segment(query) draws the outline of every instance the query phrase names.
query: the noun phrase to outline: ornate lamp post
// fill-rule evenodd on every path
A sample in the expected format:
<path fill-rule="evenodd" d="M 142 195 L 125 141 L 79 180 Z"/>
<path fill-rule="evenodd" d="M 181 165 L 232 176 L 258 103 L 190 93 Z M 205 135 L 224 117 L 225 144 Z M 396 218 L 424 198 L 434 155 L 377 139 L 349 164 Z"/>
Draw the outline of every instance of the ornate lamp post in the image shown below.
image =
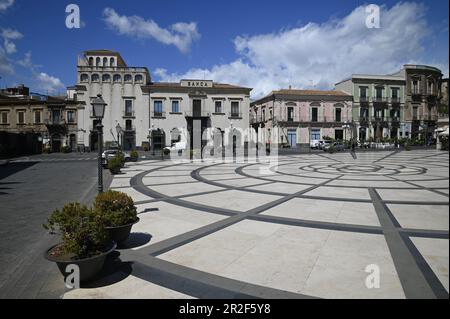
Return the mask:
<path fill-rule="evenodd" d="M 103 173 L 102 164 L 103 142 L 103 131 L 102 118 L 103 120 L 106 105 L 107 105 L 103 99 L 101 94 L 98 94 L 96 98 L 91 102 L 93 109 L 93 113 L 94 117 L 99 121 L 96 127 L 98 132 L 98 192 L 101 193 L 103 192 Z"/>
<path fill-rule="evenodd" d="M 118 145 L 120 151 L 122 150 L 121 148 L 120 137 L 122 133 L 122 129 L 119 123 L 116 126 L 117 139 Z"/>

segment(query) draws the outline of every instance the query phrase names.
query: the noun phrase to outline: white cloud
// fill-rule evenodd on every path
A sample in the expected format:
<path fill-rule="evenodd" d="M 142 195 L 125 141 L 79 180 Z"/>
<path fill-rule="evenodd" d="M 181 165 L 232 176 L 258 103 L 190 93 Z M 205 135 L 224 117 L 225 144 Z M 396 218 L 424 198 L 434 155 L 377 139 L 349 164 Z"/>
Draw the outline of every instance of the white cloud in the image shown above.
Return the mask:
<path fill-rule="evenodd" d="M 11 40 L 17 40 L 22 38 L 23 36 L 19 31 L 11 29 L 2 29 L 1 36 L 3 39 L 4 49 L 6 53 L 7 54 L 11 54 L 16 53 L 17 49 L 15 43 Z"/>
<path fill-rule="evenodd" d="M 167 29 L 161 28 L 154 20 L 145 20 L 144 18 L 137 16 L 120 16 L 113 8 L 105 8 L 103 12 L 103 17 L 108 27 L 116 31 L 120 34 L 138 38 L 152 38 L 167 45 L 174 45 L 183 53 L 187 53 L 190 49 L 192 43 L 200 38 L 196 23 L 194 22 L 189 23 L 179 22 L 172 25 Z"/>
<path fill-rule="evenodd" d="M 36 74 L 36 82 L 37 89 L 41 90 L 45 92 L 48 92 L 48 94 L 52 94 L 56 93 L 60 90 L 65 88 L 65 86 L 59 78 L 51 76 L 46 73 L 40 72 L 42 73 Z"/>
<path fill-rule="evenodd" d="M 397 71 L 404 64 L 422 59 L 424 50 L 423 43 L 430 30 L 425 19 L 425 6 L 414 3 L 399 3 L 390 8 L 381 6 L 381 29 L 368 29 L 365 24 L 367 14 L 364 6 L 358 7 L 342 19 L 331 19 L 323 24 L 309 23 L 296 28 L 284 29 L 278 32 L 251 36 L 237 36 L 234 41 L 235 49 L 238 56 L 235 61 L 225 64 L 216 65 L 209 69 L 192 69 L 183 74 L 169 73 L 163 68 L 154 73 L 163 81 L 177 81 L 182 78 L 205 78 L 253 87 L 252 96 L 258 97 L 278 88 L 286 88 L 290 85 L 296 88 L 310 88 L 312 82 L 316 88 L 332 88 L 335 83 L 354 73 L 362 73 L 383 74 Z M 448 66 L 448 60 L 440 64 Z"/>
<path fill-rule="evenodd" d="M 0 0 L 0 11 L 4 11 L 6 10 L 14 4 L 15 0 Z"/>

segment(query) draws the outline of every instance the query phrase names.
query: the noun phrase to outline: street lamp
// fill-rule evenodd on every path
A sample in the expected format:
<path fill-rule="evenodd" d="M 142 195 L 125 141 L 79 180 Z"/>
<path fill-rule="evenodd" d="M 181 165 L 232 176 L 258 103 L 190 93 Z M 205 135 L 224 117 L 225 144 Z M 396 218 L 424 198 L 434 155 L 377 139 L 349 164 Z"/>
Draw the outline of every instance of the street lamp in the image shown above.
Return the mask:
<path fill-rule="evenodd" d="M 122 129 L 119 123 L 116 125 L 117 139 L 119 150 L 121 150 L 120 136 L 122 133 Z"/>
<path fill-rule="evenodd" d="M 103 120 L 106 105 L 107 105 L 103 99 L 101 94 L 98 94 L 96 98 L 91 102 L 93 109 L 93 113 L 94 117 L 98 120 L 97 126 L 96 126 L 98 133 L 98 192 L 101 193 L 103 192 L 103 173 L 102 164 L 103 142 L 103 131 L 102 118 Z"/>

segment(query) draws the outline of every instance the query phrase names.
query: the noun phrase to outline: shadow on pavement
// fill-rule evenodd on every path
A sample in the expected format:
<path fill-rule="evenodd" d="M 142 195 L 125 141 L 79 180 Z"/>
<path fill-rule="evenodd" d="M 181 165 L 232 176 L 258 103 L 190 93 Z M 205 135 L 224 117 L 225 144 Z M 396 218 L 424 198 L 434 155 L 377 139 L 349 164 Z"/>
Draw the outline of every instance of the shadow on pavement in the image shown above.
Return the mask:
<path fill-rule="evenodd" d="M 9 176 L 26 169 L 38 163 L 39 162 L 22 162 L 14 163 L 15 162 L 2 166 L 0 166 L 0 180 L 1 180 Z"/>
<path fill-rule="evenodd" d="M 147 233 L 131 233 L 128 239 L 118 247 L 119 251 L 121 249 L 129 249 L 138 247 L 147 244 L 152 239 L 152 235 L 151 235 Z"/>
<path fill-rule="evenodd" d="M 85 283 L 81 283 L 80 288 L 96 288 L 108 286 L 119 282 L 127 278 L 131 274 L 132 270 L 132 262 L 122 262 L 120 259 L 120 252 L 115 251 L 108 255 L 105 264 L 102 270 L 96 277 L 94 280 Z"/>

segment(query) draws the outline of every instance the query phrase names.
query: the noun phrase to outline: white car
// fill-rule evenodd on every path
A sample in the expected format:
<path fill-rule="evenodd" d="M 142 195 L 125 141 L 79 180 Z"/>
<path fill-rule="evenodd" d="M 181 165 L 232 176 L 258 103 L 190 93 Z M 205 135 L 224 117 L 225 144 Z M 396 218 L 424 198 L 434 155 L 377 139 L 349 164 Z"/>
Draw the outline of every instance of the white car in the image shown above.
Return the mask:
<path fill-rule="evenodd" d="M 173 151 L 177 151 L 180 152 L 186 150 L 186 142 L 175 142 L 177 143 L 173 143 L 170 147 L 165 147 L 164 150 L 167 150 L 171 152 Z"/>
<path fill-rule="evenodd" d="M 105 150 L 102 154 L 102 165 L 106 168 L 108 164 L 108 160 L 116 156 L 119 152 L 119 150 L 117 149 L 108 149 L 110 150 Z M 125 162 L 127 162 L 131 160 L 131 157 L 129 153 L 127 152 L 122 152 L 122 153 L 124 156 Z"/>
<path fill-rule="evenodd" d="M 330 145 L 331 145 L 332 141 L 328 140 L 320 140 L 319 142 L 318 149 L 324 150 L 326 148 Z"/>
<path fill-rule="evenodd" d="M 311 140 L 310 143 L 310 148 L 313 149 L 319 149 L 320 143 L 322 141 L 316 140 Z"/>

